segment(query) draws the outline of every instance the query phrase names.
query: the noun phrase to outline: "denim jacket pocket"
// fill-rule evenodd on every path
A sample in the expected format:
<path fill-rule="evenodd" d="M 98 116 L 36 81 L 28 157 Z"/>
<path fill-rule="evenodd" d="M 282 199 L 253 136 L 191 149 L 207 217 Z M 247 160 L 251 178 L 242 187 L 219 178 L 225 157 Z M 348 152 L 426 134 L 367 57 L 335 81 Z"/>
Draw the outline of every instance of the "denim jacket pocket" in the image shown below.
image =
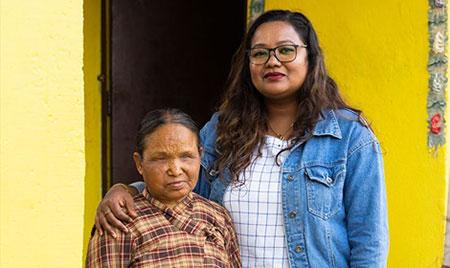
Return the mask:
<path fill-rule="evenodd" d="M 342 206 L 343 198 L 343 188 L 345 177 L 345 165 L 326 166 L 314 166 L 305 168 L 305 173 L 307 193 L 307 201 L 308 211 L 312 214 L 321 218 L 327 220 L 339 211 Z"/>

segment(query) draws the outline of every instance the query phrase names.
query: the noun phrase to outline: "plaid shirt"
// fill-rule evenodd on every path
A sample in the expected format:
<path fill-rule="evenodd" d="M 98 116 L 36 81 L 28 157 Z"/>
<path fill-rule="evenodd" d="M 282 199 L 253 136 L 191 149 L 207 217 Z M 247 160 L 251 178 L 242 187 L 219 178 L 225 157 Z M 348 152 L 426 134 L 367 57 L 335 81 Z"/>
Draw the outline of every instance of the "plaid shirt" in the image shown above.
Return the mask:
<path fill-rule="evenodd" d="M 128 233 L 120 233 L 115 240 L 107 235 L 101 236 L 96 232 L 90 240 L 85 267 L 217 267 L 241 267 L 239 249 L 235 232 L 229 215 L 225 208 L 194 193 L 191 193 L 172 209 L 167 207 L 144 191 L 143 193 L 134 197 L 138 215 L 133 221 L 127 224 Z"/>

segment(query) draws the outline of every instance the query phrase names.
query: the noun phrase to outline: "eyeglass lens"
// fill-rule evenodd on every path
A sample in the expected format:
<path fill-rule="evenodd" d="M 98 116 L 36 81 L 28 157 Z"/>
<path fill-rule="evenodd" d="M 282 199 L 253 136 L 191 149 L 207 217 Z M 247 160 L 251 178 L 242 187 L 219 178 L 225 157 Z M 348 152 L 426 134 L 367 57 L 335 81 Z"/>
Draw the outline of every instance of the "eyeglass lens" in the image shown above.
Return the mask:
<path fill-rule="evenodd" d="M 255 64 L 265 64 L 269 58 L 271 54 L 271 52 L 273 49 L 276 59 L 281 62 L 289 62 L 295 60 L 296 56 L 296 46 L 292 45 L 284 45 L 272 49 L 264 48 L 255 48 L 251 49 L 250 54 L 250 61 Z"/>

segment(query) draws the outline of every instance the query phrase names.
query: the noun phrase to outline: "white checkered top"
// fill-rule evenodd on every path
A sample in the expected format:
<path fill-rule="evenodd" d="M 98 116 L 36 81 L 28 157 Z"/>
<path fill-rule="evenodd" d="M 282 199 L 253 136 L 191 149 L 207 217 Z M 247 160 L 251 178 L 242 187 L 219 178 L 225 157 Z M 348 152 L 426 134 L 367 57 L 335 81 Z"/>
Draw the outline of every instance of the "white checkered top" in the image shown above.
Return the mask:
<path fill-rule="evenodd" d="M 223 203 L 230 213 L 233 219 L 239 241 L 241 253 L 241 259 L 243 267 L 273 267 L 288 268 L 289 265 L 285 235 L 282 205 L 281 182 L 281 165 L 285 159 L 289 152 L 287 150 L 282 152 L 277 160 L 280 165 L 276 165 L 276 156 L 283 149 L 289 147 L 289 141 L 284 141 L 271 136 L 266 136 L 265 143 L 262 148 L 260 157 L 257 157 L 257 149 L 253 154 L 253 158 L 251 163 L 247 169 L 238 177 L 241 181 L 245 176 L 245 183 L 242 185 L 230 185 L 225 191 Z"/>

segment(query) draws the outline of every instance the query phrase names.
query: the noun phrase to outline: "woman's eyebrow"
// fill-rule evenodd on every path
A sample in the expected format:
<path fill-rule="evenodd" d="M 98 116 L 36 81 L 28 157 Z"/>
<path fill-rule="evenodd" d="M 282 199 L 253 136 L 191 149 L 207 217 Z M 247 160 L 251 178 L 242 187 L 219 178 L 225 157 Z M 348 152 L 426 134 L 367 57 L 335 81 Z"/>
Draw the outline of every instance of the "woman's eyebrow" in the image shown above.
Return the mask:
<path fill-rule="evenodd" d="M 263 43 L 256 43 L 258 44 L 254 44 L 252 47 L 252 48 L 263 47 L 267 47 L 267 45 Z"/>
<path fill-rule="evenodd" d="M 287 43 L 295 44 L 296 43 L 290 40 L 281 40 L 276 43 L 277 46 L 280 45 Z M 267 44 L 263 43 L 257 43 L 253 45 L 252 48 L 254 48 L 267 47 Z"/>
<path fill-rule="evenodd" d="M 167 152 L 163 151 L 152 151 L 150 154 L 151 157 L 166 156 L 168 155 Z"/>
<path fill-rule="evenodd" d="M 295 42 L 290 40 L 282 40 L 278 42 L 275 44 L 279 45 L 287 43 L 295 44 Z"/>

